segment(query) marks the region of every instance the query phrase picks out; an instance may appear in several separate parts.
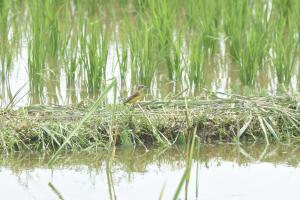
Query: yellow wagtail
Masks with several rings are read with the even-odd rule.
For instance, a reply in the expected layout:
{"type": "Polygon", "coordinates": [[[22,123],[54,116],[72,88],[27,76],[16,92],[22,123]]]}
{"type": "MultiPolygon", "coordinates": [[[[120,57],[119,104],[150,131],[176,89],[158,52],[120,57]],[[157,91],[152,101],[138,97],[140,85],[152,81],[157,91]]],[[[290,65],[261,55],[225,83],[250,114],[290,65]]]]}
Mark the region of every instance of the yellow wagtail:
{"type": "Polygon", "coordinates": [[[143,85],[139,85],[136,91],[131,94],[123,103],[126,104],[131,103],[131,104],[135,103],[141,99],[143,98],[144,94],[145,86],[143,85]]]}

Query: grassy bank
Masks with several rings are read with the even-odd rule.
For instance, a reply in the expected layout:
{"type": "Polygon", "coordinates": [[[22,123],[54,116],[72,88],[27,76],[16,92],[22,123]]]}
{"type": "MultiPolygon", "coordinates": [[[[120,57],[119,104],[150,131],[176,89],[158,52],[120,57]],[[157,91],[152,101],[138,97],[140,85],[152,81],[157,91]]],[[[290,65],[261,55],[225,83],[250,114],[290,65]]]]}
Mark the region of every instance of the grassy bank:
{"type": "Polygon", "coordinates": [[[189,135],[196,131],[197,138],[206,143],[227,142],[265,141],[267,143],[274,140],[281,143],[289,143],[300,139],[300,125],[299,102],[296,97],[254,97],[232,96],[225,99],[217,98],[214,93],[202,97],[183,99],[167,99],[162,101],[142,102],[134,106],[129,106],[121,104],[111,105],[100,105],[93,113],[89,112],[89,117],[86,116],[94,102],[85,102],[72,106],[50,106],[34,105],[14,110],[2,110],[0,116],[0,148],[5,151],[33,150],[33,151],[62,149],[63,150],[84,150],[100,148],[109,148],[115,145],[128,146],[133,148],[137,146],[157,145],[162,146],[185,143],[189,135]]]}

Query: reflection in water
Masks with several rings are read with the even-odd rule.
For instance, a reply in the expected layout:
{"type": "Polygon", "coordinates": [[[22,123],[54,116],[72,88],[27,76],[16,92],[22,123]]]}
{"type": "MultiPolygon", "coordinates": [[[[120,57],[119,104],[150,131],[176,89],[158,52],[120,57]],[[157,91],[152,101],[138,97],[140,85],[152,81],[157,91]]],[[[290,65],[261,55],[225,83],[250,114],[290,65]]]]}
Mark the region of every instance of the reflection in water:
{"type": "Polygon", "coordinates": [[[115,200],[117,199],[116,196],[114,185],[113,177],[112,172],[112,167],[115,155],[115,149],[114,146],[111,152],[110,156],[107,161],[106,170],[107,179],[107,183],[109,190],[109,194],[110,200],[115,200]]]}
{"type": "Polygon", "coordinates": [[[64,200],[63,196],[60,194],[60,193],[50,181],[48,184],[49,188],[50,187],[60,200],[64,200]]]}
{"type": "MultiPolygon", "coordinates": [[[[1,197],[5,199],[57,199],[158,199],[160,195],[164,199],[172,199],[186,166],[186,160],[183,148],[178,147],[167,149],[151,149],[147,152],[143,149],[138,150],[120,149],[109,152],[64,154],[51,170],[47,166],[49,155],[29,154],[16,154],[2,157],[0,164],[0,187],[1,197]]],[[[270,199],[290,198],[297,194],[300,186],[298,182],[300,175],[299,171],[300,151],[298,146],[262,145],[248,145],[244,146],[226,145],[202,145],[201,148],[195,148],[187,198],[191,199],[255,199],[264,197],[270,199]]],[[[184,199],[184,188],[180,195],[184,199]]]]}

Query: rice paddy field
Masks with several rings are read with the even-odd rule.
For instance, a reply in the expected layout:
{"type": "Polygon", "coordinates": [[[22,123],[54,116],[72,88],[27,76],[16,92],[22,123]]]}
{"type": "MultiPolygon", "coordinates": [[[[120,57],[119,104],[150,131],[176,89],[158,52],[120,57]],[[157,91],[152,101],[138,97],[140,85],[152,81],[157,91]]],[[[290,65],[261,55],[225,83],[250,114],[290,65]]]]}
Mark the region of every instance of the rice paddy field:
{"type": "MultiPolygon", "coordinates": [[[[261,172],[268,181],[277,174],[276,165],[286,174],[299,170],[299,159],[296,159],[300,140],[300,67],[299,47],[300,41],[300,1],[296,0],[82,0],[0,0],[0,150],[2,154],[0,161],[0,177],[7,178],[9,190],[2,191],[5,186],[0,185],[0,194],[8,195],[10,191],[17,190],[27,199],[136,199],[141,199],[146,190],[155,185],[153,194],[143,199],[258,199],[272,196],[272,199],[293,198],[299,185],[292,179],[281,177],[289,183],[280,191],[260,190],[244,180],[255,180],[245,171],[261,172]],[[211,180],[220,181],[220,177],[232,183],[232,179],[223,175],[227,170],[237,170],[245,179],[240,179],[233,174],[229,175],[251,190],[251,194],[241,188],[238,192],[223,185],[214,185],[211,180]],[[141,85],[146,87],[137,102],[124,104],[125,100],[141,85]],[[71,186],[67,181],[90,185],[79,195],[75,191],[78,184],[71,186]],[[87,179],[87,175],[105,180],[106,185],[100,184],[95,178],[87,179]],[[138,164],[132,161],[130,157],[136,157],[138,164]],[[220,191],[219,195],[213,195],[215,190],[220,191]],[[128,190],[130,183],[135,190],[128,190]],[[200,189],[207,188],[208,194],[200,189]],[[95,194],[105,194],[101,198],[95,194]],[[211,174],[210,169],[219,176],[211,174]],[[52,177],[53,171],[58,177],[52,177]]],[[[20,199],[16,194],[12,199],[20,199]]]]}
{"type": "Polygon", "coordinates": [[[38,104],[55,104],[66,105],[97,97],[113,79],[117,80],[117,98],[126,97],[135,86],[143,84],[149,87],[146,99],[161,99],[170,94],[176,94],[186,90],[185,96],[196,96],[202,93],[203,88],[215,91],[248,95],[277,95],[283,93],[299,93],[299,34],[300,4],[297,0],[231,1],[218,0],[214,1],[200,0],[196,1],[164,0],[160,1],[120,0],[96,1],[56,0],[34,1],[0,0],[0,20],[1,96],[1,106],[7,106],[15,95],[21,99],[15,105],[38,104]]]}

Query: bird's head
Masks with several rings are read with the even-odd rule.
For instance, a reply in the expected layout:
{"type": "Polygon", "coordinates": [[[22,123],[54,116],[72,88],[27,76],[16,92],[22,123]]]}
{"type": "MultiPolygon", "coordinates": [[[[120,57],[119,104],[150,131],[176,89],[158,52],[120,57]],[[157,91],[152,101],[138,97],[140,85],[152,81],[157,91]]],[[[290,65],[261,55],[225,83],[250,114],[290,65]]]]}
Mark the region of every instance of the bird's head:
{"type": "Polygon", "coordinates": [[[144,89],[147,87],[143,85],[139,85],[137,88],[137,90],[141,92],[145,90],[144,89]]]}

